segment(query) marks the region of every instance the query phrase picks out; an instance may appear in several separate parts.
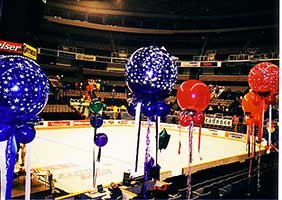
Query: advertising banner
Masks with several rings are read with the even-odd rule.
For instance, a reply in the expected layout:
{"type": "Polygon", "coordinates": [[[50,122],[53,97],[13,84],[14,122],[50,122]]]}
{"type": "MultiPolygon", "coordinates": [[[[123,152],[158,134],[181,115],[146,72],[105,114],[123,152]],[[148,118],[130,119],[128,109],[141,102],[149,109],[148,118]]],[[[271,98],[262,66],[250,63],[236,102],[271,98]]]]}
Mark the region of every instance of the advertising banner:
{"type": "Polygon", "coordinates": [[[37,60],[37,49],[25,43],[23,43],[23,55],[34,60],[37,60]]]}
{"type": "Polygon", "coordinates": [[[21,43],[17,43],[13,42],[5,41],[0,40],[0,51],[5,52],[13,53],[18,54],[22,54],[23,50],[22,44],[21,43]]]}
{"type": "Polygon", "coordinates": [[[217,118],[213,117],[207,117],[206,115],[204,123],[206,124],[213,125],[223,126],[232,127],[232,119],[217,118]]]}
{"type": "Polygon", "coordinates": [[[77,60],[92,61],[92,62],[96,61],[96,57],[93,55],[79,54],[75,54],[75,59],[77,60]]]}

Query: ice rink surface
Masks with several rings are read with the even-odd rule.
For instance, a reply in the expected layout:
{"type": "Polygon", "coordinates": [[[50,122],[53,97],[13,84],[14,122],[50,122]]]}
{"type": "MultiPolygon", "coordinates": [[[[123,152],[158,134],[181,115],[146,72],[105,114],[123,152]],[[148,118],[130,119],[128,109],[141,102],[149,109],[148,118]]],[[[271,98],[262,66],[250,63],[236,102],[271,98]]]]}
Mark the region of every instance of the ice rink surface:
{"type": "MultiPolygon", "coordinates": [[[[92,173],[93,165],[93,142],[94,128],[67,128],[65,129],[47,129],[37,130],[37,135],[31,146],[31,162],[32,168],[38,168],[41,170],[50,170],[55,180],[55,186],[70,193],[75,192],[79,192],[84,190],[93,189],[92,173]]],[[[116,182],[122,181],[124,172],[132,169],[134,165],[134,158],[136,150],[136,140],[137,134],[134,126],[106,126],[98,129],[98,133],[106,133],[108,137],[108,142],[106,146],[102,147],[101,161],[99,165],[96,161],[96,168],[98,165],[98,172],[96,184],[108,184],[113,181],[116,182]]],[[[202,135],[201,142],[201,152],[202,160],[199,159],[199,155],[197,151],[198,139],[198,134],[194,130],[193,139],[193,164],[202,163],[230,157],[246,153],[246,146],[243,142],[215,137],[202,135]]],[[[161,167],[161,171],[171,170],[173,175],[177,175],[181,174],[181,168],[187,166],[188,160],[188,131],[182,129],[180,133],[176,130],[167,130],[171,136],[168,146],[165,150],[159,151],[158,162],[161,167]],[[181,153],[178,155],[179,141],[181,142],[181,153]]],[[[148,128],[142,127],[140,145],[137,176],[143,174],[145,151],[145,136],[148,128]]],[[[155,158],[155,128],[150,128],[150,154],[155,158]]],[[[96,159],[99,148],[95,147],[96,159]]],[[[160,131],[165,127],[160,127],[160,131]]]]}

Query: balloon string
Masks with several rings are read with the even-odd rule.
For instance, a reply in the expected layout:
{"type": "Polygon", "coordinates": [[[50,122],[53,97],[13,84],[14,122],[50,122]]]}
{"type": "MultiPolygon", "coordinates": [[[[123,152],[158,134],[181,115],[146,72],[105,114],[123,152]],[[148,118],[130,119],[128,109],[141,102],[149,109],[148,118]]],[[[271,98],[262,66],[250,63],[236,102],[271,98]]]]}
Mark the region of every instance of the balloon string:
{"type": "Polygon", "coordinates": [[[96,186],[97,179],[99,171],[99,168],[100,166],[98,161],[97,163],[95,171],[94,180],[94,185],[96,186]]]}
{"type": "Polygon", "coordinates": [[[147,168],[148,166],[150,155],[150,147],[149,149],[150,141],[150,119],[148,116],[147,121],[147,125],[146,142],[145,153],[144,170],[144,184],[143,195],[144,199],[147,199],[147,183],[149,172],[147,168]]]}
{"type": "Polygon", "coordinates": [[[160,117],[158,116],[156,116],[156,167],[158,164],[158,156],[159,142],[159,123],[160,117]]]}
{"type": "Polygon", "coordinates": [[[17,149],[16,143],[14,135],[13,135],[8,139],[5,154],[6,152],[6,171],[7,169],[6,178],[6,199],[11,199],[12,191],[13,180],[15,163],[16,159],[16,155],[17,149]]]}
{"type": "Polygon", "coordinates": [[[250,124],[248,126],[248,132],[249,136],[247,137],[249,137],[248,142],[249,146],[248,147],[248,157],[250,157],[250,161],[249,165],[248,176],[249,180],[251,178],[252,164],[253,159],[254,155],[254,149],[252,145],[252,147],[251,158],[249,154],[250,154],[250,147],[251,149],[250,144],[251,143],[250,140],[251,140],[250,135],[252,135],[252,139],[255,144],[255,142],[254,129],[252,128],[253,126],[254,125],[250,124]]]}
{"type": "Polygon", "coordinates": [[[7,143],[7,141],[3,141],[5,142],[0,142],[0,163],[1,171],[0,169],[1,175],[1,200],[5,200],[6,192],[6,166],[5,162],[6,158],[5,151],[7,143]]]}
{"type": "Polygon", "coordinates": [[[189,200],[191,195],[191,171],[192,155],[192,148],[193,132],[193,121],[191,120],[189,127],[189,136],[188,138],[189,150],[188,167],[187,184],[187,199],[189,200]]]}
{"type": "Polygon", "coordinates": [[[259,153],[258,158],[258,162],[257,166],[258,164],[257,169],[257,191],[260,191],[261,187],[260,182],[260,171],[261,165],[260,167],[261,157],[261,144],[259,144],[259,150],[258,155],[259,153]]]}
{"type": "MultiPolygon", "coordinates": [[[[92,172],[93,184],[93,188],[97,187],[96,186],[96,174],[95,170],[96,166],[95,165],[95,139],[97,131],[97,128],[94,128],[93,144],[93,154],[92,152],[93,156],[93,165],[92,172]]],[[[95,124],[96,122],[96,118],[95,116],[94,123],[95,124]]]]}
{"type": "Polygon", "coordinates": [[[250,136],[251,126],[249,123],[247,126],[247,139],[246,146],[248,153],[248,157],[250,157],[250,136]]]}
{"type": "Polygon", "coordinates": [[[256,128],[254,123],[252,127],[253,135],[252,133],[253,137],[253,142],[252,149],[253,147],[252,154],[253,158],[256,154],[256,137],[255,128],[256,128]]]}
{"type": "Polygon", "coordinates": [[[181,125],[179,125],[179,142],[178,151],[178,155],[182,154],[181,153],[181,125]]]}
{"type": "Polygon", "coordinates": [[[31,172],[30,174],[31,168],[31,143],[27,144],[26,143],[27,156],[26,154],[27,159],[26,166],[26,175],[25,192],[25,200],[30,200],[31,184],[31,172]]]}
{"type": "Polygon", "coordinates": [[[101,156],[101,147],[99,147],[98,151],[97,162],[100,162],[101,156]]]}
{"type": "Polygon", "coordinates": [[[259,125],[258,141],[260,144],[262,140],[263,130],[264,119],[264,115],[265,109],[264,110],[265,104],[265,99],[263,96],[262,103],[262,112],[261,121],[259,125]]]}
{"type": "Polygon", "coordinates": [[[201,134],[202,124],[200,124],[198,138],[198,154],[201,161],[202,159],[201,154],[200,154],[201,140],[201,134]]]}
{"type": "Polygon", "coordinates": [[[136,173],[138,168],[138,164],[139,150],[140,142],[141,126],[141,103],[138,103],[136,109],[136,115],[135,120],[139,121],[138,122],[137,139],[136,152],[135,163],[135,167],[134,172],[136,173]]]}
{"type": "Polygon", "coordinates": [[[272,142],[271,141],[271,137],[272,123],[272,106],[270,103],[269,108],[269,124],[268,139],[268,144],[270,147],[272,142]]]}

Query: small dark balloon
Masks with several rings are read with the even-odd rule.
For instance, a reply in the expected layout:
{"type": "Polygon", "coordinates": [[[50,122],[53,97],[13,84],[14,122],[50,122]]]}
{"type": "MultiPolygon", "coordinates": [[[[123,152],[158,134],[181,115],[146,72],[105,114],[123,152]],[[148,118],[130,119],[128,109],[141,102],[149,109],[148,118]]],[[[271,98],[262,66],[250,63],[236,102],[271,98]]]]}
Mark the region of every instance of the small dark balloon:
{"type": "Polygon", "coordinates": [[[15,136],[17,142],[20,143],[26,144],[31,142],[35,138],[36,132],[33,124],[25,124],[23,125],[22,125],[18,127],[16,127],[16,131],[15,136]]]}
{"type": "Polygon", "coordinates": [[[108,138],[106,134],[104,133],[99,133],[97,134],[96,135],[95,139],[95,143],[98,147],[102,147],[106,145],[108,141],[108,138]]]}
{"type": "Polygon", "coordinates": [[[91,116],[90,119],[90,123],[93,128],[100,128],[103,124],[103,118],[101,116],[97,115],[98,116],[91,116]]]}

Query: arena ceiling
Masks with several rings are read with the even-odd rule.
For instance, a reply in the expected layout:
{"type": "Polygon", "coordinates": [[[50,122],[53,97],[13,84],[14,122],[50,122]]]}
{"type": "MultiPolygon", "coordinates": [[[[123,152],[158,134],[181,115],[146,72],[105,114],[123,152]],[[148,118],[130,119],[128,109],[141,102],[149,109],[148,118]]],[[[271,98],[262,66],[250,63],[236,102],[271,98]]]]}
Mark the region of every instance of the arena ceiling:
{"type": "Polygon", "coordinates": [[[213,1],[207,0],[141,0],[143,1],[137,0],[48,0],[47,4],[56,2],[57,3],[61,3],[67,5],[73,5],[91,8],[110,10],[115,10],[141,13],[164,14],[168,17],[183,16],[206,17],[204,16],[223,16],[249,14],[255,13],[259,15],[265,13],[269,12],[278,13],[279,5],[279,0],[214,0],[213,1]]]}
{"type": "Polygon", "coordinates": [[[271,49],[276,48],[278,39],[279,15],[279,0],[198,0],[76,0],[47,0],[46,4],[38,0],[23,0],[19,2],[22,4],[17,7],[14,6],[17,0],[4,0],[4,6],[6,1],[7,12],[4,12],[3,22],[1,27],[4,39],[14,41],[21,40],[29,42],[35,45],[56,47],[62,44],[67,44],[79,47],[95,47],[96,49],[110,51],[120,48],[125,49],[135,49],[136,47],[150,44],[159,45],[164,45],[178,52],[189,52],[192,54],[198,54],[205,45],[208,48],[218,48],[223,49],[226,53],[225,46],[238,49],[250,46],[269,46],[271,49]],[[47,19],[59,20],[57,19],[70,20],[72,24],[64,24],[52,21],[47,19]],[[135,32],[126,32],[124,27],[136,28],[135,32]],[[82,27],[74,25],[74,22],[78,22],[88,26],[82,27]],[[94,24],[103,28],[96,29],[89,26],[94,24]],[[14,17],[14,13],[18,13],[20,17],[14,17]],[[151,29],[145,34],[145,29],[151,29]],[[38,6],[43,11],[39,12],[38,6]],[[120,26],[121,31],[117,31],[120,26]],[[158,34],[161,32],[165,34],[158,34]]]}

